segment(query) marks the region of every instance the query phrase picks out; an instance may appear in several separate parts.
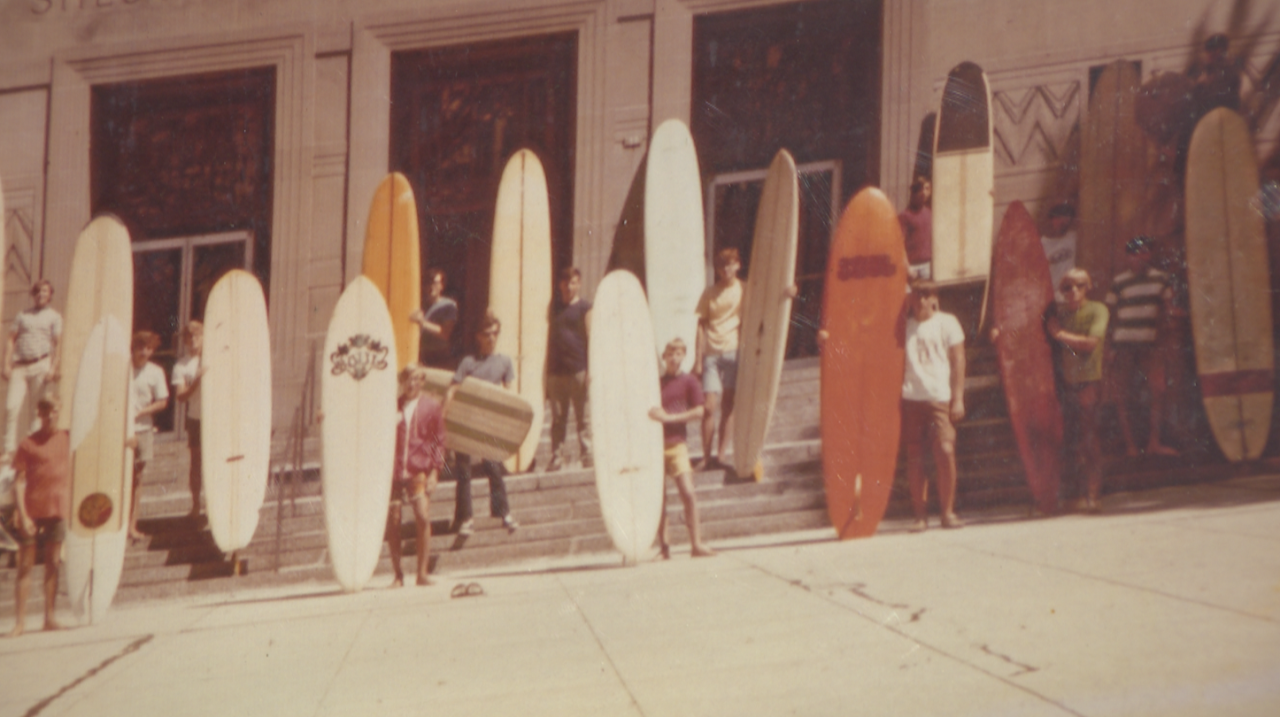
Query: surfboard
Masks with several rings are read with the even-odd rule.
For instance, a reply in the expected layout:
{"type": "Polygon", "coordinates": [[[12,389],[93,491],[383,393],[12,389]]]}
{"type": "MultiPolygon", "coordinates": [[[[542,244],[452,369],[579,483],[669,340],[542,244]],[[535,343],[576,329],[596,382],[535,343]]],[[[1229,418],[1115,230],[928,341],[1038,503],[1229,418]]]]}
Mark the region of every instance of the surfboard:
{"type": "Polygon", "coordinates": [[[1140,86],[1139,72],[1129,60],[1118,60],[1106,67],[1094,88],[1089,104],[1089,113],[1082,126],[1080,170],[1077,263],[1089,272],[1094,284],[1092,298],[1102,298],[1109,289],[1112,278],[1121,271],[1123,246],[1134,236],[1145,232],[1143,210],[1146,190],[1146,138],[1135,118],[1135,105],[1140,86]]]}
{"type": "Polygon", "coordinates": [[[781,149],[774,158],[765,180],[755,224],[749,276],[743,301],[733,444],[734,468],[740,477],[752,476],[759,481],[764,476],[757,467],[777,395],[785,356],[792,300],[785,292],[794,282],[797,249],[799,196],[796,166],[789,152],[781,149]]]}
{"type": "MultiPolygon", "coordinates": [[[[645,287],[657,353],[674,338],[682,338],[689,348],[681,370],[690,371],[694,359],[698,320],[695,311],[703,290],[707,286],[705,233],[701,181],[693,140],[686,124],[673,118],[662,123],[651,138],[645,176],[644,241],[645,287]]],[[[593,329],[600,314],[596,311],[593,315],[593,329]]]]}
{"type": "Polygon", "coordinates": [[[949,283],[984,280],[990,270],[994,208],[992,191],[994,187],[994,162],[989,88],[984,70],[972,62],[964,62],[952,69],[945,84],[939,111],[933,151],[933,193],[932,197],[933,237],[932,278],[937,283],[949,283]]]}
{"type": "MultiPolygon", "coordinates": [[[[445,447],[454,451],[491,460],[504,461],[514,455],[527,437],[532,423],[533,409],[524,398],[495,384],[469,377],[461,383],[445,413],[445,447]]],[[[454,372],[427,368],[428,389],[442,397],[452,382],[454,372]]]]}
{"type": "Polygon", "coordinates": [[[236,269],[225,274],[212,288],[205,308],[205,333],[202,359],[206,371],[202,379],[202,464],[209,525],[216,543],[225,554],[248,546],[256,529],[264,496],[269,465],[272,415],[272,393],[270,339],[265,301],[260,283],[251,273],[236,269]]]}
{"type": "Polygon", "coordinates": [[[589,338],[589,360],[593,374],[589,392],[595,478],[603,517],[610,538],[629,563],[638,562],[653,545],[663,508],[664,472],[662,424],[649,417],[649,410],[661,405],[657,353],[648,349],[656,344],[642,288],[633,273],[619,270],[608,273],[598,286],[593,307],[593,328],[589,338]]]}
{"type": "Polygon", "coordinates": [[[541,163],[532,151],[523,148],[508,161],[500,182],[496,204],[491,254],[489,307],[502,322],[495,351],[513,358],[516,378],[512,389],[527,401],[533,410],[531,427],[515,456],[508,461],[507,469],[516,472],[527,470],[533,461],[540,438],[545,403],[544,374],[548,335],[548,314],[554,282],[551,265],[551,231],[546,179],[541,163]]]}
{"type": "Polygon", "coordinates": [[[1049,265],[1041,244],[1035,220],[1020,201],[1014,201],[1007,209],[996,240],[991,279],[993,327],[999,330],[995,348],[1009,416],[1030,490],[1038,510],[1047,515],[1057,511],[1059,485],[1062,472],[1063,420],[1054,380],[1052,349],[1044,329],[1044,315],[1055,300],[1049,265]]]}
{"type": "Polygon", "coordinates": [[[381,292],[367,277],[359,276],[342,293],[330,321],[324,346],[325,366],[321,381],[322,411],[322,485],[329,554],[335,577],[346,592],[356,592],[366,584],[377,566],[385,534],[395,452],[397,379],[394,328],[381,292]]]}
{"type": "Polygon", "coordinates": [[[821,352],[821,426],[823,473],[830,519],[841,539],[873,536],[885,512],[893,484],[900,434],[900,410],[904,365],[906,272],[904,242],[894,207],[878,188],[869,187],[859,192],[847,205],[832,240],[825,284],[824,329],[829,335],[821,352]]]}
{"type": "Polygon", "coordinates": [[[104,615],[114,596],[123,567],[131,502],[132,455],[124,446],[129,430],[130,337],[133,311],[133,268],[129,234],[121,222],[111,215],[101,215],[90,222],[78,237],[72,260],[62,338],[60,396],[62,404],[57,427],[70,431],[72,454],[71,516],[66,543],[67,586],[73,610],[82,621],[95,622],[104,615]]]}
{"type": "Polygon", "coordinates": [[[1260,188],[1252,140],[1244,119],[1225,107],[1212,110],[1198,123],[1190,143],[1186,183],[1186,252],[1192,328],[1201,394],[1215,441],[1230,461],[1259,458],[1269,435],[1274,391],[1273,336],[1265,226],[1262,217],[1248,205],[1260,188]]]}
{"type": "Polygon", "coordinates": [[[380,182],[371,203],[365,236],[362,271],[382,292],[395,328],[397,371],[407,365],[418,361],[421,328],[408,318],[416,310],[421,309],[421,263],[417,209],[412,189],[407,179],[399,171],[388,175],[380,182]]]}

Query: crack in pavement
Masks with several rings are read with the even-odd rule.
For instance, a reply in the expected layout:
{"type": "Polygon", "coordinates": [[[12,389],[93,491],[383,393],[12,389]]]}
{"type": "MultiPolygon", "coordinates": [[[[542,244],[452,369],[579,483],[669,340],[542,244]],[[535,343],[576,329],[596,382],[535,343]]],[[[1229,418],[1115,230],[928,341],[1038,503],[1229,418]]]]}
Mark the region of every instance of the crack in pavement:
{"type": "Polygon", "coordinates": [[[1007,655],[993,651],[989,645],[983,644],[978,647],[982,652],[1002,660],[1021,669],[1009,676],[1015,677],[1034,672],[1037,672],[1039,668],[1023,663],[1017,661],[1007,655]]]}
{"type": "Polygon", "coordinates": [[[120,652],[107,658],[53,694],[37,703],[24,713],[24,717],[34,717],[39,714],[60,697],[96,675],[113,663],[129,654],[136,652],[156,636],[153,634],[148,634],[126,645],[120,652]]]}

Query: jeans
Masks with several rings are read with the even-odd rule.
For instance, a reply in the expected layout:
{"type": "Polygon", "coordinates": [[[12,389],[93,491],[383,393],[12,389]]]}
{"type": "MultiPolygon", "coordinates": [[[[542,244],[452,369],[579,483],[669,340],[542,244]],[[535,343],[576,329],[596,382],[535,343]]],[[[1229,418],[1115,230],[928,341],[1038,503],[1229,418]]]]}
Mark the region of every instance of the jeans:
{"type": "MultiPolygon", "coordinates": [[[[456,478],[455,526],[473,517],[471,489],[471,456],[463,453],[457,453],[454,473],[456,478]]],[[[491,516],[501,518],[506,516],[510,513],[504,479],[507,473],[503,463],[483,458],[480,462],[480,471],[488,475],[490,491],[490,506],[491,516]]]]}

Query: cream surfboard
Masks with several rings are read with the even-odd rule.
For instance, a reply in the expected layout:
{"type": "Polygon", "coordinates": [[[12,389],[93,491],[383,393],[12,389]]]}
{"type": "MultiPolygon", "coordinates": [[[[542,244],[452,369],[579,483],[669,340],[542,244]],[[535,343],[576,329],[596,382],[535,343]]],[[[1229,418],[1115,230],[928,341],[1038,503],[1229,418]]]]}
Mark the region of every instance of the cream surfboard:
{"type": "Polygon", "coordinates": [[[933,155],[933,189],[932,210],[933,242],[932,279],[941,284],[984,280],[989,273],[993,235],[994,207],[992,192],[994,187],[994,161],[989,89],[985,73],[975,63],[965,62],[952,69],[945,85],[937,121],[933,155]]]}
{"type": "MultiPolygon", "coordinates": [[[[523,397],[494,384],[468,376],[459,386],[445,413],[445,446],[451,450],[491,460],[504,461],[513,456],[526,439],[532,422],[533,408],[523,397]]],[[[427,372],[428,384],[431,391],[442,396],[451,384],[454,374],[448,371],[428,368],[427,372]]]]}
{"type": "Polygon", "coordinates": [[[532,151],[523,148],[508,161],[498,189],[491,254],[489,307],[502,323],[495,351],[510,357],[514,364],[516,377],[512,389],[526,400],[533,409],[531,428],[517,453],[508,463],[507,469],[518,472],[530,468],[541,436],[545,397],[543,380],[548,334],[548,309],[552,299],[551,238],[549,207],[546,180],[541,163],[532,151]]]}
{"type": "Polygon", "coordinates": [[[394,327],[381,292],[367,277],[359,276],[344,290],[331,317],[325,342],[325,368],[321,381],[323,420],[322,427],[322,479],[325,517],[330,557],[336,579],[347,592],[359,591],[371,577],[377,565],[386,528],[396,437],[396,363],[394,327]]]}
{"type": "Polygon", "coordinates": [[[379,185],[371,203],[365,235],[362,274],[372,280],[383,293],[396,333],[397,371],[406,365],[419,361],[420,327],[409,319],[410,314],[421,308],[421,263],[417,209],[411,186],[403,175],[397,172],[386,176],[379,185]]]}
{"type": "Polygon", "coordinates": [[[651,409],[661,405],[657,354],[649,348],[655,344],[643,291],[636,276],[622,269],[607,273],[595,293],[593,328],[589,338],[589,359],[593,375],[589,391],[595,477],[602,513],[610,539],[630,564],[642,559],[654,542],[663,508],[664,479],[663,426],[648,415],[651,409]]]}
{"type": "Polygon", "coordinates": [[[1197,125],[1190,144],[1186,183],[1186,251],[1192,327],[1202,398],[1214,437],[1227,459],[1234,461],[1259,458],[1268,438],[1274,394],[1273,336],[1268,252],[1263,217],[1248,204],[1260,189],[1252,139],[1243,118],[1229,109],[1219,108],[1206,115],[1197,125]]]}
{"type": "Polygon", "coordinates": [[[128,413],[130,364],[129,347],[133,307],[133,268],[129,234],[117,218],[105,215],[95,218],[81,233],[73,256],[61,350],[61,410],[57,424],[70,432],[72,453],[72,486],[70,526],[66,541],[68,593],[75,613],[84,621],[95,622],[104,615],[119,584],[126,546],[131,496],[131,453],[125,445],[130,430],[128,413]]]}
{"type": "Polygon", "coordinates": [[[207,300],[203,354],[202,411],[203,474],[209,524],[217,546],[227,554],[248,546],[256,529],[265,492],[270,455],[272,404],[271,360],[267,312],[261,285],[252,274],[239,269],[228,272],[215,284],[207,300]]]}
{"type": "MultiPolygon", "coordinates": [[[[14,476],[11,466],[0,466],[0,509],[13,504],[12,484],[14,476]]],[[[7,256],[7,243],[5,205],[2,177],[0,179],[0,257],[7,256]]],[[[0,263],[0,317],[3,313],[4,283],[7,267],[0,263]]],[[[0,546],[4,546],[4,549],[13,549],[9,545],[17,546],[0,525],[0,546]]]]}
{"type": "MultiPolygon", "coordinates": [[[[651,139],[646,168],[644,214],[644,255],[646,291],[657,353],[674,338],[681,337],[689,348],[682,370],[689,371],[694,358],[698,319],[695,312],[702,292],[707,284],[705,249],[705,232],[700,173],[692,137],[685,123],[675,119],[662,122],[651,139]]],[[[593,328],[599,319],[599,312],[593,312],[593,328]]]]}
{"type": "Polygon", "coordinates": [[[787,150],[780,150],[774,159],[767,174],[756,219],[748,281],[743,305],[733,444],[734,467],[739,477],[754,476],[757,481],[763,477],[758,463],[776,399],[785,355],[792,300],[786,291],[794,282],[798,235],[798,183],[795,162],[787,150]]]}

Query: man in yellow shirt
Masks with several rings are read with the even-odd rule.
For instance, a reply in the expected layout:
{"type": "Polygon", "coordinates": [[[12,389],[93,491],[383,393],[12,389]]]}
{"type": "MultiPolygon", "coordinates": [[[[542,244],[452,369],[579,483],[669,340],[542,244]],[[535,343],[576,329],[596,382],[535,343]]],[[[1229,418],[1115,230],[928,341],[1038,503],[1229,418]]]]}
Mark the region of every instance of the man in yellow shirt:
{"type": "Polygon", "coordinates": [[[743,298],[743,284],[737,277],[741,264],[739,250],[733,246],[718,250],[714,259],[716,282],[703,292],[696,309],[699,320],[693,373],[701,378],[706,403],[701,426],[703,458],[695,467],[699,469],[708,469],[723,465],[728,442],[731,437],[737,367],[737,358],[743,298]],[[716,439],[717,417],[719,430],[718,444],[712,442],[716,439]]]}

